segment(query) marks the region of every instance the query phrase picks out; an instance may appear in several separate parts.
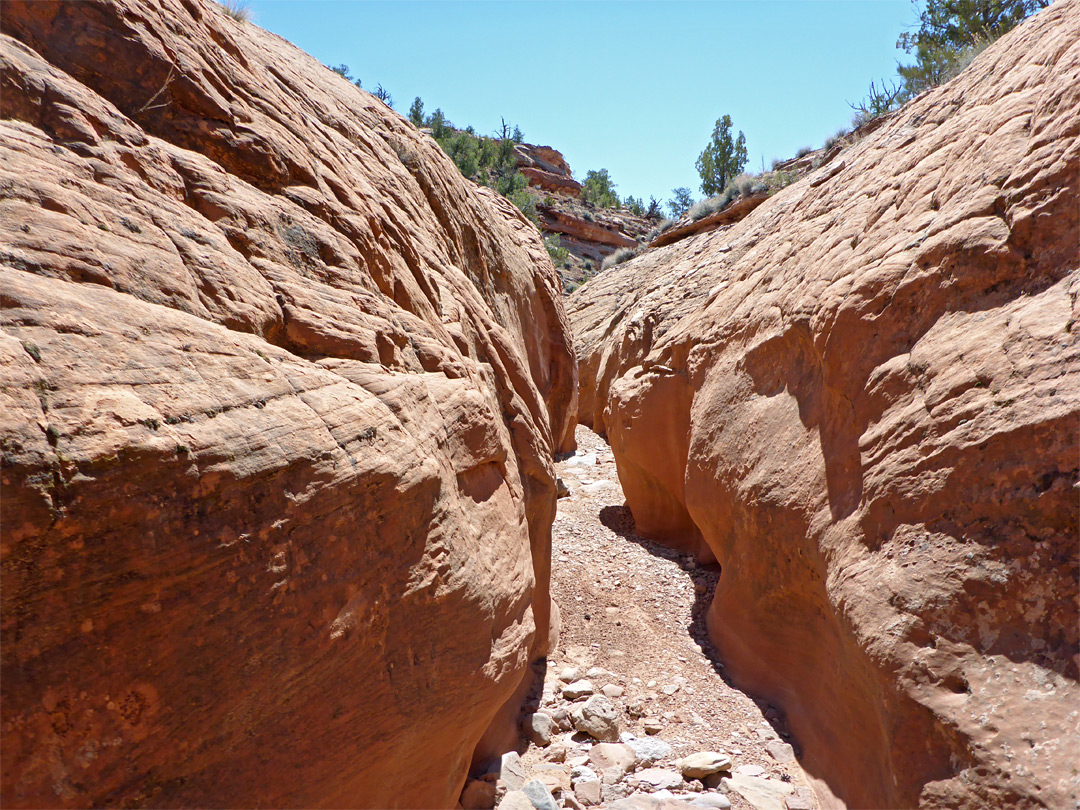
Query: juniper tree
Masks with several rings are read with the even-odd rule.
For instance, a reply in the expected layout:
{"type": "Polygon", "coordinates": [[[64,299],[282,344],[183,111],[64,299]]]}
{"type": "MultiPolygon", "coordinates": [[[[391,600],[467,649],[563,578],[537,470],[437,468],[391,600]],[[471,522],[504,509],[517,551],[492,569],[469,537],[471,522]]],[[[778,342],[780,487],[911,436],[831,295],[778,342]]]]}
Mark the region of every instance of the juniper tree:
{"type": "Polygon", "coordinates": [[[685,187],[679,187],[672,190],[673,197],[667,204],[673,219],[678,219],[684,215],[694,204],[694,200],[689,188],[685,187]]]}
{"type": "Polygon", "coordinates": [[[898,71],[904,82],[905,97],[910,98],[953,77],[977,51],[1013,28],[1031,14],[1049,5],[1050,0],[927,0],[919,15],[919,26],[917,31],[901,33],[896,46],[915,57],[915,64],[898,66],[898,71]]]}
{"type": "Polygon", "coordinates": [[[740,131],[737,138],[733,139],[731,133],[732,122],[730,116],[726,115],[716,121],[711,139],[697,160],[696,167],[701,178],[701,188],[704,194],[709,197],[717,195],[724,189],[728,182],[741,172],[748,158],[744,134],[740,131]]]}
{"type": "Polygon", "coordinates": [[[413,102],[409,110],[408,117],[413,124],[418,127],[423,126],[425,122],[424,111],[424,105],[420,97],[416,97],[413,102]]]}

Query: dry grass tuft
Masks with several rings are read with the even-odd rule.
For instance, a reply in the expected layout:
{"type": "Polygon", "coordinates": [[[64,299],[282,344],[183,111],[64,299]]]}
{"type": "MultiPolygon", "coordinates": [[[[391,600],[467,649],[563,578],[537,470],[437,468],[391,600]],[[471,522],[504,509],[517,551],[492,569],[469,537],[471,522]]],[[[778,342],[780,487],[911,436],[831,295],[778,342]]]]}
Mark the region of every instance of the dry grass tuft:
{"type": "Polygon", "coordinates": [[[234,20],[241,23],[250,21],[252,18],[252,11],[248,0],[219,0],[220,4],[227,15],[234,20]]]}

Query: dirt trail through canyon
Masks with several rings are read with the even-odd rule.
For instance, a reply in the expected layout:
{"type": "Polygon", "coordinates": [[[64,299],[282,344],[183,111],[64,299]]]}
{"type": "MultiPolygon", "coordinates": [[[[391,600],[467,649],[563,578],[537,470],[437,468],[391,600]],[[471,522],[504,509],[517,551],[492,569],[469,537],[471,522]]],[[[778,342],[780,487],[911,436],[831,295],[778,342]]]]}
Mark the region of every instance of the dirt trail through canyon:
{"type": "MultiPolygon", "coordinates": [[[[588,679],[597,694],[606,693],[617,707],[622,738],[655,739],[670,744],[670,752],[655,763],[638,761],[624,779],[603,787],[603,805],[630,796],[693,800],[715,790],[737,808],[817,807],[808,788],[810,781],[793,757],[785,720],[777,708],[756,701],[729,683],[705,630],[705,614],[720,572],[718,565],[700,565],[694,558],[638,536],[618,480],[613,455],[604,440],[588,428],[577,427],[578,452],[558,463],[558,474],[571,492],[561,499],[553,529],[552,595],[562,612],[562,628],[558,646],[548,660],[542,695],[535,695],[539,711],[560,714],[582,704],[564,697],[566,669],[577,669],[576,678],[588,679]],[[710,780],[686,780],[667,791],[640,778],[645,768],[678,771],[677,759],[705,750],[731,755],[732,768],[710,780]],[[721,785],[720,776],[733,779],[721,785]]],[[[522,758],[527,774],[544,776],[554,789],[561,778],[565,793],[571,793],[569,776],[575,763],[580,765],[596,741],[567,731],[543,747],[531,746],[522,758]]]]}

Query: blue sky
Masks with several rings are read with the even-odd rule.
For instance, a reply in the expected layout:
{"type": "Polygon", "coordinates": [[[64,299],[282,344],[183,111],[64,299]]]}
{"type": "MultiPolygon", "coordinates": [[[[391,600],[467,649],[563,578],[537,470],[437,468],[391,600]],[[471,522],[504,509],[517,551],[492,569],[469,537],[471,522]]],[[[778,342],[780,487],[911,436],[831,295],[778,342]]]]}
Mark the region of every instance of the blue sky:
{"type": "Polygon", "coordinates": [[[453,1],[251,0],[255,23],[280,35],[327,64],[346,64],[367,90],[380,83],[392,93],[396,109],[404,114],[415,96],[421,96],[429,113],[438,106],[455,125],[473,124],[480,132],[493,133],[502,117],[519,126],[528,142],[550,145],[562,151],[580,180],[588,169],[607,168],[621,196],[670,198],[672,188],[685,185],[701,196],[694,161],[709,139],[715,120],[726,112],[746,135],[751,171],[807,145],[817,146],[852,118],[847,102],[864,97],[870,80],[895,75],[896,39],[918,16],[908,0],[725,2],[666,0],[662,2],[453,1]]]}

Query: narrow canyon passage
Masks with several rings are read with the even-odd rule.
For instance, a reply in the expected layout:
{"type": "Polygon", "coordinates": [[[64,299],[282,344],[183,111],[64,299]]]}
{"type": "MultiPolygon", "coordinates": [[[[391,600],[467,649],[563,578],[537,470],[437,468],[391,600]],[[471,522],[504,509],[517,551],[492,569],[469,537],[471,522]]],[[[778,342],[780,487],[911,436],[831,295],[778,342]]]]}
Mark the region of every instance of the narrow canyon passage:
{"type": "MultiPolygon", "coordinates": [[[[589,681],[595,693],[607,695],[616,708],[622,739],[662,741],[657,762],[637,762],[626,775],[599,788],[604,806],[634,795],[627,807],[660,807],[656,800],[714,802],[705,806],[744,808],[813,808],[818,806],[809,788],[811,781],[794,758],[784,718],[776,708],[755,701],[728,683],[707,636],[703,619],[721,570],[716,565],[700,566],[693,557],[638,537],[618,479],[613,456],[605,440],[584,426],[577,427],[578,452],[556,465],[570,495],[561,498],[553,529],[552,595],[562,612],[562,626],[558,647],[548,659],[543,692],[532,705],[557,716],[584,703],[585,696],[570,701],[561,691],[578,678],[589,681]],[[678,774],[677,760],[702,751],[729,754],[732,768],[709,780],[671,779],[658,771],[678,774]]],[[[539,778],[572,794],[576,764],[597,772],[596,764],[583,762],[597,741],[567,730],[542,747],[531,744],[522,761],[528,778],[539,778]]]]}

